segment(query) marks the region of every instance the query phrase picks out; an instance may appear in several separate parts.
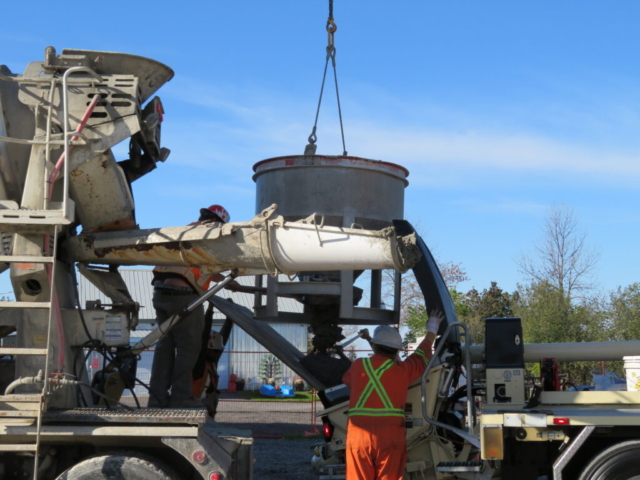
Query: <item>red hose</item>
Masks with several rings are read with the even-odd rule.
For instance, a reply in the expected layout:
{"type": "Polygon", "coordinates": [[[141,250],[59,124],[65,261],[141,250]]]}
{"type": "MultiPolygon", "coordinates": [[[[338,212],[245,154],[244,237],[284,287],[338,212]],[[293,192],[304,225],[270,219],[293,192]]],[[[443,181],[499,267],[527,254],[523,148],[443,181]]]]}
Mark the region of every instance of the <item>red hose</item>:
{"type": "MultiPolygon", "coordinates": [[[[57,365],[60,369],[65,365],[65,348],[64,331],[61,312],[57,292],[53,283],[53,270],[51,264],[46,264],[46,270],[49,281],[51,294],[51,306],[55,315],[57,330],[58,347],[57,365]]],[[[53,191],[54,184],[65,162],[65,153],[63,152],[54,167],[47,181],[48,186],[46,194],[46,198],[47,202],[51,200],[53,191]]],[[[95,94],[76,129],[74,133],[81,133],[85,127],[94,109],[101,97],[99,94],[95,94]]],[[[44,235],[44,242],[43,249],[46,254],[50,252],[50,234],[44,235]]],[[[77,141],[80,136],[74,135],[70,141],[77,141]]],[[[69,146],[69,152],[73,150],[73,146],[69,146]]]]}
{"type": "MultiPolygon", "coordinates": [[[[51,199],[54,184],[65,162],[65,153],[63,152],[54,167],[47,182],[49,186],[47,194],[47,200],[51,199]]],[[[76,129],[75,133],[81,133],[84,129],[95,107],[100,99],[100,94],[95,94],[76,129]]],[[[72,142],[78,140],[79,136],[73,136],[71,139],[72,142]]],[[[69,154],[73,150],[73,146],[69,146],[69,154]]]]}

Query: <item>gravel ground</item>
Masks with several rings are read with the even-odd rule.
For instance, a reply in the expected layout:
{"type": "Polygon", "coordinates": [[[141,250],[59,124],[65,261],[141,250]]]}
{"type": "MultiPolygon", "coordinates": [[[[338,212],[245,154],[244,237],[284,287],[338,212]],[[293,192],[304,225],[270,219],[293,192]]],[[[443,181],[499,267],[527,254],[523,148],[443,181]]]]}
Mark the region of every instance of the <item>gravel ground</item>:
{"type": "Polygon", "coordinates": [[[303,480],[319,480],[311,467],[310,461],[313,454],[313,446],[322,440],[318,439],[298,439],[294,440],[280,439],[254,438],[254,454],[255,460],[254,469],[254,480],[286,480],[290,479],[303,480]]]}
{"type": "MultiPolygon", "coordinates": [[[[216,421],[238,428],[250,430],[254,436],[254,480],[318,480],[318,476],[313,470],[310,463],[315,445],[322,442],[322,438],[298,438],[294,439],[276,438],[267,438],[271,436],[294,435],[301,435],[312,430],[311,422],[314,418],[317,428],[321,430],[321,420],[312,416],[312,404],[305,402],[253,402],[242,400],[239,396],[225,393],[221,396],[216,421]]],[[[147,397],[140,397],[141,405],[146,405],[147,397]]],[[[124,402],[134,405],[133,400],[125,397],[124,402]]],[[[317,401],[316,408],[321,411],[322,405],[317,401]]]]}
{"type": "MultiPolygon", "coordinates": [[[[300,435],[313,429],[312,422],[319,430],[321,426],[321,421],[312,410],[313,405],[309,402],[261,401],[252,401],[230,398],[228,394],[219,401],[216,421],[221,423],[232,424],[238,428],[250,429],[255,436],[267,436],[300,435]]],[[[316,402],[316,410],[319,411],[323,408],[320,402],[316,402]]]]}

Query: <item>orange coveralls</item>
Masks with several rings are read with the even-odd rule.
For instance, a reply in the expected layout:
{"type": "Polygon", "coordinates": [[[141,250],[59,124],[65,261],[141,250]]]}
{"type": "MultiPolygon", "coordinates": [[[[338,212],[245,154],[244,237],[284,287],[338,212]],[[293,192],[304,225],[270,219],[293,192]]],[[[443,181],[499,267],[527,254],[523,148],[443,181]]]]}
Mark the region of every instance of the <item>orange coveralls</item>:
{"type": "Polygon", "coordinates": [[[346,480],[401,480],[404,475],[407,458],[405,422],[404,412],[408,388],[424,371],[431,355],[427,350],[431,348],[431,343],[425,339],[405,361],[395,361],[383,355],[376,354],[369,358],[355,360],[343,377],[343,382],[351,388],[346,447],[346,480]]]}

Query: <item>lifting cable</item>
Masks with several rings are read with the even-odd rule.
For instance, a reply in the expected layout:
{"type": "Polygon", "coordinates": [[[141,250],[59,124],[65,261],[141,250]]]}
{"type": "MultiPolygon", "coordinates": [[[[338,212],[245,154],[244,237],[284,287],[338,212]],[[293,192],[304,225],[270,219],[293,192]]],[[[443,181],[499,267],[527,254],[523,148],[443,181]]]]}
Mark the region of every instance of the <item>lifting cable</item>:
{"type": "Polygon", "coordinates": [[[335,86],[339,119],[342,141],[343,151],[343,155],[347,156],[340,100],[339,94],[337,73],[336,66],[336,49],[334,45],[334,35],[337,29],[337,26],[334,20],[333,13],[333,0],[329,0],[329,14],[326,26],[328,37],[328,44],[326,48],[326,58],[317,109],[314,123],[312,131],[308,139],[309,144],[306,146],[304,155],[315,155],[317,144],[316,146],[317,137],[316,132],[318,119],[320,111],[327,72],[330,59],[333,69],[335,86]]]}

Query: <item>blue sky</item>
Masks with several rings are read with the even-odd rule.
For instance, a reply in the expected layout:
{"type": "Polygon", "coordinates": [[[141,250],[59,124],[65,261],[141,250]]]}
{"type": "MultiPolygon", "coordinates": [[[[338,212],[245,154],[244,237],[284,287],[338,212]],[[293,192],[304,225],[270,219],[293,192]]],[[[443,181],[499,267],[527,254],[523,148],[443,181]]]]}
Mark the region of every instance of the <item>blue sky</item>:
{"type": "MultiPolygon", "coordinates": [[[[406,192],[406,218],[418,224],[439,260],[461,263],[470,278],[460,289],[487,288],[492,280],[511,292],[523,279],[514,262],[520,253],[530,251],[540,235],[546,209],[554,203],[572,206],[593,247],[601,252],[594,278],[603,291],[639,281],[640,261],[636,246],[640,228],[640,71],[638,57],[640,4],[631,1],[603,2],[423,1],[335,0],[337,59],[347,147],[350,155],[399,163],[411,171],[406,192]]],[[[0,34],[0,63],[20,73],[29,61],[42,59],[45,46],[128,52],[153,58],[173,67],[177,76],[158,92],[166,109],[162,143],[173,151],[166,164],[134,184],[138,220],[143,228],[186,224],[193,220],[199,207],[221,202],[231,213],[232,221],[246,220],[254,214],[253,164],[265,158],[302,153],[312,126],[324,61],[326,0],[250,1],[85,3],[75,10],[51,7],[46,2],[11,2],[2,8],[6,21],[0,34]]],[[[341,154],[335,99],[328,90],[318,126],[318,154],[341,154]]],[[[7,275],[0,276],[0,293],[9,289],[7,275]]],[[[115,149],[120,160],[126,155],[126,145],[115,149]]]]}

